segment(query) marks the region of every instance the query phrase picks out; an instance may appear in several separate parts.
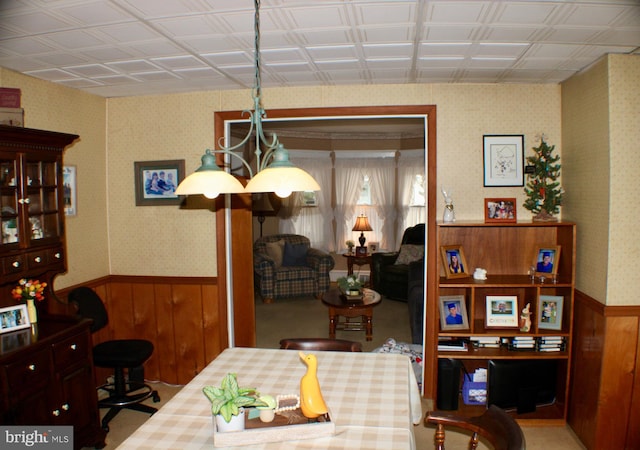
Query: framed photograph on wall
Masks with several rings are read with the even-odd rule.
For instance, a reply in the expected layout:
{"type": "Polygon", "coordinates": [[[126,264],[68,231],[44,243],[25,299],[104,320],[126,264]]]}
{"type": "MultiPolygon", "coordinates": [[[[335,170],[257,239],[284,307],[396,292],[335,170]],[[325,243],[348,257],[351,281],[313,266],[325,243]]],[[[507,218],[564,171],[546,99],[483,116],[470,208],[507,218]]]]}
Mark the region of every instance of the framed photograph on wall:
{"type": "Polygon", "coordinates": [[[516,206],[516,198],[485,198],[485,223],[514,223],[517,221],[516,206]]]}
{"type": "Polygon", "coordinates": [[[445,272],[446,278],[461,278],[470,276],[466,260],[463,249],[461,245],[451,245],[447,246],[441,246],[441,257],[445,272]]]}
{"type": "Polygon", "coordinates": [[[9,307],[0,308],[0,334],[14,331],[30,327],[30,324],[28,316],[27,307],[25,304],[21,304],[9,307]]]}
{"type": "Polygon", "coordinates": [[[77,212],[77,195],[76,191],[77,187],[76,176],[76,166],[69,166],[65,165],[63,168],[63,190],[64,212],[65,216],[76,216],[77,212]]]}
{"type": "Polygon", "coordinates": [[[441,330],[465,330],[469,329],[468,319],[464,295],[455,295],[451,296],[439,296],[439,307],[441,330]]]}
{"type": "Polygon", "coordinates": [[[136,206],[150,206],[179,205],[181,201],[180,197],[174,193],[178,185],[184,178],[185,165],[184,160],[166,160],[162,161],[147,161],[134,163],[135,190],[136,206]]]}
{"type": "Polygon", "coordinates": [[[518,328],[519,324],[518,298],[516,295],[510,296],[486,295],[486,317],[485,326],[488,328],[518,328]]]}
{"type": "Polygon", "coordinates": [[[549,276],[557,274],[561,247],[559,246],[549,245],[551,246],[537,247],[534,260],[535,272],[536,276],[549,276]]]}
{"type": "Polygon", "coordinates": [[[541,329],[562,330],[563,296],[541,295],[540,294],[538,302],[538,328],[541,329]]]}
{"type": "Polygon", "coordinates": [[[507,187],[524,186],[524,135],[483,135],[483,141],[484,163],[484,187],[507,187]]]}

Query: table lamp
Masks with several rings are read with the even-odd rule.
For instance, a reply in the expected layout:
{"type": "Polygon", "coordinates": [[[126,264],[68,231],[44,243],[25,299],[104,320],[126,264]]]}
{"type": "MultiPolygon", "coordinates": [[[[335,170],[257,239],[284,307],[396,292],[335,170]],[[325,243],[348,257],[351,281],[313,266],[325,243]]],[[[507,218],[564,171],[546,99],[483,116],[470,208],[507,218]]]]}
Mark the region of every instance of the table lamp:
{"type": "Polygon", "coordinates": [[[364,231],[373,231],[367,217],[363,214],[357,217],[356,222],[351,231],[360,231],[361,233],[359,240],[360,246],[363,247],[365,246],[366,239],[364,235],[364,231]]]}

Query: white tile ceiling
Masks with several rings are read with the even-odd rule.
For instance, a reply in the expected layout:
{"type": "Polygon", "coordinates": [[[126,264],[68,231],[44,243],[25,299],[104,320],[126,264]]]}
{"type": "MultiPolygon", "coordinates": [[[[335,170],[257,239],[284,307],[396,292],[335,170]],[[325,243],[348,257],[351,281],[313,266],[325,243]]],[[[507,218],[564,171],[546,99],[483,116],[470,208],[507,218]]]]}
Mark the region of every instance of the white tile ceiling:
{"type": "MultiPolygon", "coordinates": [[[[394,83],[559,83],[608,53],[640,53],[640,4],[639,0],[499,1],[466,0],[263,0],[260,11],[262,87],[394,83]]],[[[105,97],[248,88],[254,85],[254,3],[250,0],[0,0],[0,66],[105,97]]]]}

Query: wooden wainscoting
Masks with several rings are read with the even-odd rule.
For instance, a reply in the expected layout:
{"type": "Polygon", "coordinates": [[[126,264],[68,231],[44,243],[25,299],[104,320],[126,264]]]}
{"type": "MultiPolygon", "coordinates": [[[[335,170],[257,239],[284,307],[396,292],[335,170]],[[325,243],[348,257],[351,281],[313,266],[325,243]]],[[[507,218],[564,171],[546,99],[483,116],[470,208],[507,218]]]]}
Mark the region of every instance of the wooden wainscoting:
{"type": "MultiPolygon", "coordinates": [[[[93,335],[93,345],[111,339],[141,338],[151,340],[155,348],[153,356],[145,363],[145,378],[172,384],[186,384],[228,346],[226,320],[226,303],[219,300],[219,288],[216,278],[149,277],[124,276],[111,276],[82,284],[94,289],[106,304],[110,319],[109,326],[93,335]]],[[[62,303],[50,306],[50,313],[74,313],[67,303],[67,295],[75,286],[56,292],[62,303]]],[[[107,370],[96,368],[96,377],[98,386],[111,373],[107,370]]]]}
{"type": "Polygon", "coordinates": [[[626,449],[640,449],[640,364],[640,306],[607,306],[576,290],[575,294],[572,381],[568,418],[568,422],[586,447],[591,450],[626,449]]]}

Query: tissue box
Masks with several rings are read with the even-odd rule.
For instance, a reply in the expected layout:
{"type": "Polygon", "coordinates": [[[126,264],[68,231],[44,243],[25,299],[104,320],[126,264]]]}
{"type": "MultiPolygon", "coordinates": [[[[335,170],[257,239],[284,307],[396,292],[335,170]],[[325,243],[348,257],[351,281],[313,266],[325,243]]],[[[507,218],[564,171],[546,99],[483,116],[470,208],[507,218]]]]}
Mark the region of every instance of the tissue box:
{"type": "Polygon", "coordinates": [[[463,393],[463,401],[465,405],[485,405],[487,400],[487,391],[486,382],[476,382],[470,381],[466,376],[464,377],[462,395],[463,393]]]}

